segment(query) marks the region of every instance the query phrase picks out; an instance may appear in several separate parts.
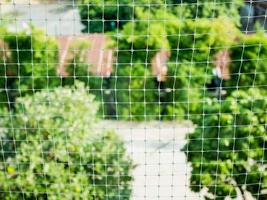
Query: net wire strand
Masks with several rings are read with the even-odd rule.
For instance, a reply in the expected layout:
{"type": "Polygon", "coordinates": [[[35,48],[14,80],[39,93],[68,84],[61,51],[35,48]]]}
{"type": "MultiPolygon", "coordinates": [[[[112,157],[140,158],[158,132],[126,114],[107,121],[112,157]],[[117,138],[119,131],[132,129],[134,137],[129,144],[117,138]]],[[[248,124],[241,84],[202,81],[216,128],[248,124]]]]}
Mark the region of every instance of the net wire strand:
{"type": "MultiPolygon", "coordinates": [[[[201,159],[192,163],[201,165],[198,175],[203,178],[206,172],[201,168],[206,164],[210,164],[205,158],[206,153],[216,153],[216,170],[209,175],[216,177],[214,181],[209,187],[214,186],[214,195],[219,198],[218,192],[221,186],[219,178],[224,174],[219,170],[220,153],[234,153],[257,150],[249,141],[247,150],[236,150],[236,143],[247,138],[260,139],[264,136],[254,136],[251,127],[247,137],[236,136],[238,129],[244,127],[266,126],[266,121],[255,125],[252,121],[248,124],[238,124],[237,116],[244,113],[229,113],[222,110],[225,100],[221,93],[218,99],[219,110],[215,113],[206,113],[205,99],[210,97],[210,93],[205,86],[213,76],[209,70],[214,61],[212,52],[220,50],[222,46],[212,46],[211,41],[208,43],[207,56],[203,61],[196,61],[195,57],[201,49],[195,46],[199,37],[216,35],[218,33],[198,33],[198,24],[194,24],[193,33],[183,34],[180,27],[176,34],[157,34],[158,38],[178,37],[176,48],[170,47],[169,51],[176,55],[167,63],[174,66],[174,73],[165,75],[167,79],[173,78],[171,89],[172,94],[169,101],[162,101],[161,96],[165,91],[162,87],[165,82],[157,81],[154,88],[148,88],[151,80],[156,76],[150,73],[153,64],[150,58],[150,53],[158,53],[163,48],[156,48],[150,49],[151,27],[155,22],[163,25],[163,33],[167,33],[166,22],[183,23],[187,20],[196,21],[202,18],[198,16],[203,3],[198,1],[194,3],[170,3],[166,0],[159,4],[155,3],[142,3],[132,0],[132,19],[120,19],[120,8],[128,6],[118,0],[113,4],[106,4],[104,0],[101,0],[102,19],[87,18],[88,25],[87,31],[90,35],[90,23],[102,21],[101,34],[112,37],[115,33],[106,32],[105,23],[116,21],[115,35],[121,35],[120,24],[130,22],[134,24],[128,34],[123,33],[123,37],[143,38],[145,48],[136,49],[134,39],[130,42],[129,49],[120,49],[120,37],[114,39],[114,56],[112,77],[112,88],[106,88],[107,77],[91,74],[88,69],[85,75],[80,75],[78,69],[84,62],[75,56],[64,64],[73,66],[73,74],[67,76],[75,82],[86,77],[87,86],[95,79],[100,78],[100,88],[88,88],[88,92],[96,94],[96,101],[99,101],[101,110],[98,114],[103,127],[93,127],[93,131],[108,131],[112,129],[122,138],[127,152],[136,163],[136,167],[133,171],[134,181],[130,184],[133,188],[131,199],[203,199],[203,191],[194,194],[189,187],[196,186],[202,189],[206,186],[201,183],[196,185],[189,182],[192,175],[192,164],[185,159],[191,153],[201,153],[201,159]],[[188,6],[196,6],[195,18],[187,18],[181,15],[175,19],[167,19],[168,9],[175,6],[183,7],[188,6]],[[201,129],[201,150],[190,150],[188,144],[183,154],[179,146],[199,139],[186,138],[195,129],[201,129]],[[225,128],[233,128],[233,137],[227,138],[233,140],[232,149],[228,150],[220,150],[220,142],[225,128]],[[188,61],[189,75],[177,75],[179,68],[184,64],[181,55],[188,50],[192,53],[188,61]],[[221,125],[221,117],[224,113],[234,115],[233,125],[221,125]],[[201,125],[196,126],[191,123],[184,124],[176,119],[184,117],[187,122],[191,120],[193,116],[200,117],[201,125]],[[153,19],[153,9],[158,6],[163,6],[163,19],[153,19]],[[184,36],[193,38],[192,48],[181,48],[181,41],[184,36]],[[136,7],[148,9],[146,19],[136,19],[136,7]],[[108,8],[116,8],[116,19],[105,19],[105,13],[108,8]],[[140,35],[134,27],[143,22],[147,25],[147,31],[145,35],[140,35]],[[210,128],[218,128],[217,137],[206,137],[206,131],[210,128]],[[191,74],[196,64],[204,68],[204,74],[197,75],[191,74]],[[193,103],[202,104],[200,113],[191,113],[190,109],[193,103]],[[205,150],[205,142],[217,140],[216,148],[209,150],[205,150]],[[201,91],[202,97],[196,100],[192,99],[188,91],[201,91]],[[218,116],[217,124],[206,125],[208,116],[218,116]],[[130,53],[130,62],[124,62],[118,59],[122,53],[130,53]],[[183,88],[176,88],[180,78],[186,78],[187,86],[183,88]],[[144,69],[144,75],[135,75],[136,65],[142,65],[144,69]],[[194,78],[204,78],[204,85],[194,86],[194,78]],[[129,66],[129,75],[121,75],[120,69],[125,66],[129,66]],[[166,104],[171,106],[173,113],[161,113],[166,104]],[[143,87],[131,88],[137,79],[143,81],[143,87]],[[186,100],[176,99],[176,94],[187,92],[186,100]],[[185,106],[185,114],[175,113],[175,112],[179,105],[185,106]],[[145,54],[142,61],[135,61],[135,55],[140,52],[145,54]],[[113,105],[115,113],[111,114],[106,113],[108,105],[113,105]],[[119,100],[122,92],[127,92],[128,101],[119,100]],[[134,114],[137,104],[143,109],[141,113],[134,114]],[[158,112],[150,113],[150,105],[157,107],[158,112]],[[128,86],[120,89],[120,84],[127,79],[128,86]],[[177,174],[183,176],[184,183],[178,183],[177,174]],[[143,99],[134,100],[139,91],[143,95],[143,99]],[[156,95],[156,99],[149,99],[148,95],[149,91],[156,95]],[[177,133],[185,130],[184,138],[177,137],[177,133]],[[106,98],[107,92],[114,95],[112,100],[106,98]],[[128,111],[124,113],[120,111],[121,106],[127,107],[128,111]],[[173,120],[163,121],[163,117],[169,117],[173,120]],[[183,160],[178,160],[176,156],[182,154],[183,160]],[[141,122],[135,121],[137,117],[143,118],[141,122]],[[167,155],[171,155],[170,159],[166,162],[167,155]],[[178,165],[184,166],[182,171],[178,165]],[[164,182],[169,177],[169,182],[164,182]]],[[[49,2],[38,2],[32,1],[20,3],[13,1],[8,3],[0,2],[0,22],[9,22],[10,16],[6,18],[2,8],[12,5],[12,10],[17,10],[19,6],[27,8],[29,17],[14,16],[15,31],[11,34],[1,35],[1,39],[5,37],[15,37],[16,45],[14,49],[1,49],[0,54],[3,53],[0,63],[5,69],[4,75],[0,75],[0,79],[5,79],[4,88],[0,88],[8,95],[13,91],[18,93],[17,98],[25,98],[24,91],[34,93],[46,91],[51,94],[55,89],[50,87],[49,81],[54,78],[60,78],[59,87],[64,87],[64,75],[49,75],[50,65],[59,65],[60,63],[49,60],[48,54],[61,52],[65,49],[45,49],[45,61],[36,63],[34,56],[38,50],[34,50],[34,36],[30,33],[30,49],[20,47],[19,34],[22,30],[19,24],[23,22],[38,24],[38,22],[45,22],[43,27],[46,41],[54,34],[48,32],[49,22],[54,21],[59,22],[59,27],[63,27],[64,21],[71,21],[73,29],[70,37],[79,38],[76,34],[76,22],[82,20],[73,13],[71,19],[65,18],[63,14],[58,14],[59,18],[53,20],[49,18],[49,2]],[[33,8],[36,4],[45,7],[45,15],[43,19],[36,17],[33,8]],[[36,64],[42,66],[47,70],[45,75],[35,75],[36,64]],[[8,87],[10,78],[18,79],[18,88],[13,89],[8,87]],[[12,53],[16,52],[16,62],[6,61],[8,50],[12,53]],[[23,65],[31,65],[31,73],[27,75],[21,74],[23,65]],[[21,54],[30,52],[31,57],[28,63],[21,61],[21,54]],[[17,75],[8,75],[7,68],[17,65],[17,75]],[[38,88],[35,79],[45,78],[46,82],[43,88],[38,88]],[[24,79],[32,79],[30,87],[26,89],[22,88],[24,79]]],[[[232,59],[231,63],[239,64],[238,72],[233,72],[230,76],[237,76],[236,85],[224,86],[222,79],[219,86],[221,90],[227,90],[234,89],[238,92],[251,88],[262,88],[266,90],[266,84],[257,84],[258,75],[266,75],[266,71],[258,71],[259,63],[267,60],[260,54],[265,44],[248,44],[244,42],[239,44],[224,45],[223,49],[242,48],[240,59],[232,59]],[[256,58],[246,58],[246,50],[250,47],[258,48],[256,58]],[[250,72],[243,72],[244,63],[255,62],[255,70],[250,72]],[[242,76],[252,75],[252,84],[244,87],[241,82],[242,76]]],[[[110,199],[110,188],[116,188],[115,199],[123,199],[127,198],[122,192],[120,183],[126,175],[123,171],[116,174],[109,174],[110,167],[120,167],[108,162],[110,152],[104,153],[103,162],[100,166],[104,167],[104,185],[98,183],[95,163],[98,158],[97,152],[91,148],[92,160],[92,173],[86,173],[92,177],[93,196],[97,195],[98,187],[104,187],[104,199],[110,199]],[[110,177],[117,177],[116,185],[110,184],[110,177]]],[[[0,101],[7,104],[8,115],[0,114],[2,118],[9,117],[10,126],[0,128],[12,131],[12,137],[16,138],[16,131],[21,129],[30,132],[31,128],[25,123],[23,127],[16,127],[16,113],[11,112],[19,103],[8,96],[7,100],[0,101]]],[[[88,12],[99,4],[86,4],[73,1],[54,1],[57,6],[69,6],[73,10],[77,10],[79,6],[87,6],[88,12]]],[[[3,142],[14,142],[14,154],[19,156],[20,152],[17,142],[24,142],[30,146],[31,142],[27,136],[25,140],[10,140],[0,137],[1,151],[6,152],[3,142]]],[[[258,183],[252,183],[248,180],[250,175],[258,175],[258,172],[249,172],[245,171],[244,186],[264,184],[264,173],[260,172],[258,183]]],[[[22,185],[17,192],[10,187],[6,190],[1,189],[0,183],[0,192],[12,197],[16,193],[21,193],[23,199],[28,199],[22,185]]],[[[233,1],[224,1],[222,3],[215,0],[211,2],[213,9],[211,17],[204,17],[212,20],[216,18],[215,9],[222,5],[234,5],[233,1]]],[[[257,160],[262,166],[266,165],[265,156],[266,139],[262,145],[263,155],[257,160]]],[[[242,161],[231,161],[230,179],[243,174],[234,172],[234,165],[242,161]]],[[[48,196],[50,183],[44,171],[41,176],[47,181],[43,194],[48,196]]],[[[255,111],[253,105],[258,99],[252,96],[250,110],[254,115],[261,114],[261,111],[255,111]]],[[[248,16],[248,20],[264,17],[263,26],[266,22],[266,11],[264,15],[248,16]]],[[[251,193],[255,199],[260,199],[262,190],[259,186],[256,194],[251,193]]],[[[119,162],[123,154],[118,150],[115,154],[115,160],[119,162]]],[[[248,22],[243,33],[248,35],[254,33],[249,28],[248,22]]],[[[9,165],[9,160],[3,155],[2,165],[9,165]]],[[[72,152],[68,152],[67,162],[71,163],[72,152]]],[[[81,168],[84,164],[81,159],[78,163],[72,163],[81,168]]],[[[76,174],[69,169],[68,176],[75,178],[76,174]]],[[[44,129],[38,122],[37,131],[41,133],[44,129]]],[[[237,96],[234,100],[237,105],[241,104],[241,100],[237,96]]],[[[105,144],[109,141],[106,137],[99,141],[105,144]]],[[[106,51],[106,47],[99,50],[102,56],[106,51]]],[[[74,47],[74,55],[80,51],[78,47],[74,47]]],[[[42,159],[45,160],[46,152],[42,150],[42,159]]],[[[86,190],[86,184],[80,184],[82,190],[86,190]]],[[[101,72],[105,68],[103,61],[100,67],[101,72]]],[[[58,36],[64,36],[64,31],[59,31],[58,36]]],[[[45,145],[46,139],[41,139],[41,145],[45,145]]],[[[18,167],[22,169],[23,163],[18,162],[18,167]]],[[[69,139],[65,137],[65,144],[70,143],[69,139]]],[[[228,197],[235,197],[230,190],[228,197]]],[[[23,115],[28,116],[27,111],[23,109],[23,115]]],[[[4,171],[5,177],[9,176],[8,172],[4,171]]],[[[249,2],[250,9],[254,6],[249,2]]],[[[84,50],[89,53],[89,47],[84,50]]],[[[234,33],[228,32],[229,37],[234,33]]],[[[252,1],[255,3],[263,1],[252,1]]],[[[20,176],[24,172],[19,172],[20,176]]],[[[71,179],[68,184],[72,184],[71,179]]]]}

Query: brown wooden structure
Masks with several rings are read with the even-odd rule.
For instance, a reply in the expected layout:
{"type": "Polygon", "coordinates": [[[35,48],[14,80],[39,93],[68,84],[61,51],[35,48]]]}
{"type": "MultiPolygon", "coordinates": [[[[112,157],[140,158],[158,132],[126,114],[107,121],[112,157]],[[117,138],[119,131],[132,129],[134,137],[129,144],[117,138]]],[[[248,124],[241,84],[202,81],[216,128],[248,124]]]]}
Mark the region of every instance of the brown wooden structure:
{"type": "Polygon", "coordinates": [[[90,42],[90,47],[80,50],[85,52],[77,52],[81,54],[85,54],[85,61],[88,65],[88,70],[97,76],[108,77],[112,74],[113,56],[113,50],[108,48],[107,49],[108,39],[104,34],[87,34],[89,35],[71,36],[57,36],[58,43],[59,47],[59,64],[57,68],[58,74],[62,76],[67,76],[66,67],[70,63],[73,58],[73,49],[70,49],[72,43],[74,43],[78,40],[90,42]]]}
{"type": "MultiPolygon", "coordinates": [[[[100,34],[96,33],[97,34],[87,34],[76,36],[56,36],[58,42],[59,50],[59,63],[57,67],[57,71],[59,75],[63,76],[63,77],[68,75],[66,70],[67,64],[68,66],[73,58],[73,52],[72,54],[71,44],[74,43],[77,39],[82,41],[86,41],[90,43],[90,46],[86,49],[82,50],[86,52],[79,52],[86,54],[85,61],[88,65],[88,70],[95,75],[103,77],[110,77],[114,60],[114,49],[108,48],[109,40],[104,34],[100,34]]],[[[167,76],[167,63],[170,56],[170,52],[166,50],[160,50],[151,60],[152,71],[152,75],[156,77],[158,82],[162,82],[166,80],[167,76]]]]}

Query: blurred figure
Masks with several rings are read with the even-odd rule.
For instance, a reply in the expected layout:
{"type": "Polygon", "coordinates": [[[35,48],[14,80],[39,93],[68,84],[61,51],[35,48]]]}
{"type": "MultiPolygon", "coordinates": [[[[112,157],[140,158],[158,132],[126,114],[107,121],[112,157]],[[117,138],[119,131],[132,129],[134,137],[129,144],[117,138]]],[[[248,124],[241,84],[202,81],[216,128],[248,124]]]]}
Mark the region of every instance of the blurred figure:
{"type": "Polygon", "coordinates": [[[221,95],[222,96],[226,94],[226,90],[223,90],[223,81],[231,79],[230,78],[229,65],[231,61],[230,56],[228,50],[221,50],[223,51],[219,51],[215,56],[215,58],[213,63],[215,67],[212,70],[213,77],[212,80],[211,84],[207,85],[208,89],[211,90],[215,90],[215,96],[218,98],[216,99],[221,99],[221,95]]]}

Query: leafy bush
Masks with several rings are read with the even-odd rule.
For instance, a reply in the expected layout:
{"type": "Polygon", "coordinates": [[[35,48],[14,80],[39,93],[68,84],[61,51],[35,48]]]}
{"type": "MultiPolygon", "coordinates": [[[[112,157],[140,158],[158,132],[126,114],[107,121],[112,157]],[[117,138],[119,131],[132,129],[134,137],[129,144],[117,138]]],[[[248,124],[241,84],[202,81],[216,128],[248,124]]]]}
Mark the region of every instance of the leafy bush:
{"type": "Polygon", "coordinates": [[[166,12],[167,11],[159,10],[155,11],[154,13],[146,12],[142,9],[136,9],[136,15],[138,20],[125,24],[123,28],[120,33],[115,35],[114,41],[115,45],[117,40],[118,56],[118,63],[135,63],[138,61],[142,63],[147,63],[150,67],[151,60],[157,52],[162,49],[166,50],[170,50],[170,46],[167,35],[171,34],[176,34],[180,27],[180,23],[175,16],[166,12]]]}
{"type": "MultiPolygon", "coordinates": [[[[110,88],[111,78],[103,77],[96,75],[89,70],[92,66],[88,66],[87,54],[90,43],[84,40],[79,40],[75,39],[72,43],[69,50],[71,52],[70,57],[69,64],[66,68],[67,75],[63,79],[63,85],[71,85],[75,84],[75,81],[78,80],[82,82],[89,87],[89,92],[95,95],[97,101],[102,102],[99,108],[98,115],[104,118],[114,118],[115,113],[114,108],[114,92],[110,88]]],[[[108,41],[106,46],[113,45],[108,41]]]]}
{"type": "Polygon", "coordinates": [[[98,0],[81,0],[80,2],[79,9],[82,23],[85,27],[82,32],[87,32],[92,33],[97,32],[104,33],[102,32],[112,31],[118,28],[122,28],[124,24],[125,24],[135,18],[135,9],[140,7],[146,10],[150,9],[151,11],[155,10],[159,8],[164,8],[164,5],[166,5],[166,0],[139,0],[138,2],[134,2],[130,0],[104,0],[106,1],[98,0]]]}
{"type": "Polygon", "coordinates": [[[240,23],[239,9],[241,8],[244,2],[241,0],[234,0],[230,2],[226,0],[217,0],[216,2],[212,0],[172,0],[177,4],[178,4],[174,10],[179,14],[185,18],[191,19],[202,18],[215,18],[223,16],[229,17],[230,15],[231,20],[237,25],[241,24],[240,23]]]}
{"type": "Polygon", "coordinates": [[[160,113],[159,104],[158,90],[155,83],[156,79],[152,77],[150,71],[141,64],[136,64],[132,66],[120,67],[117,71],[116,76],[113,77],[112,84],[111,88],[115,88],[115,97],[116,105],[114,105],[116,110],[116,116],[122,119],[141,120],[145,120],[154,119],[158,117],[160,113]]]}
{"type": "Polygon", "coordinates": [[[215,53],[234,44],[237,37],[239,37],[241,33],[229,19],[222,17],[212,19],[180,20],[174,15],[162,10],[158,10],[152,13],[146,12],[141,9],[136,9],[136,15],[139,20],[125,24],[122,30],[114,37],[115,43],[117,40],[118,54],[118,63],[134,63],[138,61],[150,64],[151,60],[158,51],[162,50],[169,50],[171,54],[170,60],[174,62],[180,61],[189,61],[195,63],[211,63],[215,53]]]}
{"type": "Polygon", "coordinates": [[[47,36],[41,31],[33,27],[29,27],[28,30],[16,33],[5,31],[0,38],[5,44],[4,50],[7,54],[5,61],[1,61],[0,66],[0,82],[3,96],[9,97],[7,98],[1,99],[2,103],[13,102],[17,96],[21,96],[27,94],[31,94],[45,88],[52,88],[59,85],[60,83],[56,73],[56,66],[58,62],[58,50],[56,41],[52,38],[47,36]]]}
{"type": "Polygon", "coordinates": [[[131,191],[131,176],[132,162],[127,155],[122,141],[112,132],[98,132],[95,126],[96,121],[97,103],[93,102],[94,97],[87,94],[87,89],[80,83],[74,88],[57,88],[53,92],[43,91],[36,94],[30,97],[19,98],[15,107],[16,113],[12,113],[2,112],[1,128],[0,133],[1,138],[0,187],[0,199],[99,199],[117,199],[119,195],[123,199],[129,199],[131,191]]]}
{"type": "Polygon", "coordinates": [[[176,0],[139,0],[138,2],[134,2],[130,0],[108,0],[104,1],[98,0],[80,0],[79,8],[82,24],[86,27],[82,30],[85,32],[99,32],[101,33],[114,30],[117,28],[121,29],[126,23],[134,19],[138,19],[138,9],[142,10],[147,11],[152,14],[159,11],[166,11],[167,14],[173,13],[177,20],[190,19],[207,18],[212,19],[223,16],[227,17],[231,16],[231,21],[235,21],[235,24],[239,25],[239,9],[243,4],[243,0],[235,0],[231,3],[224,0],[214,2],[213,0],[206,1],[188,0],[184,1],[176,0]]]}
{"type": "MultiPolygon", "coordinates": [[[[214,19],[201,19],[180,21],[174,15],[162,10],[155,11],[151,14],[141,9],[136,9],[136,15],[140,20],[125,24],[119,35],[114,39],[118,42],[118,61],[121,65],[118,65],[118,71],[130,63],[134,63],[136,67],[145,68],[151,71],[151,62],[156,53],[162,50],[169,51],[171,55],[168,66],[168,73],[166,83],[162,83],[161,93],[154,96],[149,95],[149,102],[155,102],[159,103],[161,97],[161,101],[160,110],[156,110],[150,114],[155,116],[160,114],[164,119],[184,118],[188,119],[189,115],[200,113],[201,106],[200,103],[205,91],[205,84],[211,81],[212,71],[212,63],[215,53],[234,44],[236,39],[241,33],[229,19],[221,17],[214,19]],[[146,19],[154,19],[151,21],[146,19]]],[[[158,85],[155,80],[150,86],[155,90],[159,89],[158,85]]],[[[126,71],[121,70],[120,76],[128,76],[126,71]]],[[[145,109],[140,109],[140,113],[135,115],[143,115],[145,109]]],[[[147,87],[145,92],[152,88],[147,87]]],[[[138,88],[144,88],[141,84],[138,88]]]]}
{"type": "Polygon", "coordinates": [[[67,66],[65,66],[66,74],[63,79],[63,85],[71,85],[75,84],[75,80],[79,80],[85,83],[85,84],[88,83],[88,80],[90,77],[89,67],[87,62],[88,50],[90,47],[90,42],[84,39],[73,39],[68,50],[69,54],[68,55],[67,66]]]}
{"type": "Polygon", "coordinates": [[[235,44],[235,40],[241,33],[229,19],[222,17],[214,19],[206,19],[186,20],[182,23],[179,29],[176,29],[168,39],[170,43],[172,51],[171,55],[173,60],[185,60],[195,62],[207,63],[208,62],[210,63],[215,53],[232,45],[235,44]]]}
{"type": "Polygon", "coordinates": [[[167,30],[169,36],[167,38],[169,42],[171,51],[171,57],[168,66],[168,75],[165,86],[173,91],[167,93],[167,107],[165,108],[167,113],[167,118],[182,118],[194,120],[197,115],[202,114],[202,109],[203,97],[211,95],[205,89],[206,84],[211,82],[214,56],[215,56],[217,52],[230,46],[235,44],[235,39],[241,34],[232,22],[226,18],[221,17],[214,19],[207,19],[185,20],[177,26],[169,26],[167,30]]]}
{"type": "Polygon", "coordinates": [[[267,196],[262,193],[267,187],[267,160],[266,131],[267,117],[266,113],[267,105],[267,101],[266,96],[262,95],[258,89],[250,89],[247,91],[236,91],[229,97],[225,100],[220,102],[216,100],[207,99],[203,107],[203,114],[197,122],[197,126],[194,132],[188,136],[186,146],[182,149],[186,152],[187,160],[191,163],[192,169],[190,182],[192,190],[197,192],[204,188],[208,189],[206,199],[224,199],[228,196],[235,198],[239,190],[244,197],[245,192],[249,192],[258,199],[266,199],[267,196]]]}
{"type": "Polygon", "coordinates": [[[246,90],[250,87],[256,87],[264,89],[266,87],[267,73],[267,67],[266,63],[267,55],[267,40],[264,35],[258,34],[253,35],[242,35],[239,39],[238,43],[230,49],[232,61],[230,68],[231,72],[231,78],[226,84],[230,91],[237,89],[242,89],[246,90]]]}
{"type": "Polygon", "coordinates": [[[120,0],[118,4],[122,4],[122,6],[117,5],[117,0],[99,1],[101,0],[82,0],[80,5],[79,7],[81,19],[82,24],[85,25],[83,32],[88,32],[92,33],[97,32],[103,32],[113,30],[117,28],[118,25],[120,28],[123,23],[121,24],[118,23],[117,20],[131,20],[132,14],[133,11],[129,0],[120,0]]]}
{"type": "Polygon", "coordinates": [[[168,63],[168,78],[166,81],[166,88],[170,90],[167,94],[167,102],[166,106],[167,118],[172,119],[176,118],[181,119],[191,117],[200,112],[199,110],[201,107],[203,102],[202,98],[204,97],[205,91],[205,83],[210,81],[209,70],[205,69],[206,65],[204,66],[200,64],[196,64],[188,62],[181,63],[168,63]]]}

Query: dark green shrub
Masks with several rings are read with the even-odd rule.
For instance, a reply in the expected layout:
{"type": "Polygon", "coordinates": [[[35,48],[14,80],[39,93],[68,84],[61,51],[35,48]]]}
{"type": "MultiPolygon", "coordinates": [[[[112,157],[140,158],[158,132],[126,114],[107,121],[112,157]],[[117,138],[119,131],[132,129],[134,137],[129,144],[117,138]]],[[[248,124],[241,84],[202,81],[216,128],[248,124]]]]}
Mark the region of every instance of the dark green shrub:
{"type": "Polygon", "coordinates": [[[154,13],[145,12],[141,9],[137,9],[136,13],[138,20],[125,24],[123,28],[119,33],[115,35],[114,40],[114,44],[117,44],[118,52],[118,62],[122,64],[128,65],[130,63],[135,63],[140,62],[144,64],[147,63],[150,69],[151,58],[152,59],[156,53],[162,49],[169,50],[170,46],[167,35],[171,33],[175,32],[179,30],[180,23],[175,16],[161,10],[158,10],[154,13]],[[165,24],[163,21],[165,18],[165,24]]]}
{"type": "Polygon", "coordinates": [[[101,33],[114,30],[117,28],[121,29],[123,26],[125,24],[133,19],[138,19],[138,14],[136,14],[138,9],[141,9],[145,11],[149,11],[151,14],[160,10],[164,10],[168,13],[173,13],[179,20],[186,19],[190,19],[207,18],[212,19],[223,16],[229,17],[235,24],[239,25],[239,9],[243,4],[243,0],[235,0],[232,2],[222,0],[214,2],[213,0],[205,1],[201,0],[201,1],[192,0],[187,1],[173,0],[139,0],[138,2],[129,0],[108,0],[104,1],[98,0],[81,0],[79,3],[79,9],[82,23],[85,27],[82,32],[99,32],[101,33]]]}
{"type": "Polygon", "coordinates": [[[105,1],[95,0],[91,1],[87,0],[82,0],[80,5],[79,7],[81,19],[82,24],[86,27],[83,30],[83,32],[87,32],[91,33],[98,32],[102,33],[108,31],[116,29],[117,27],[121,27],[125,22],[124,20],[129,21],[127,20],[131,20],[133,12],[133,7],[132,9],[131,1],[127,0],[120,0],[119,2],[116,0],[111,0],[105,1]],[[121,4],[123,5],[117,5],[117,3],[121,4]],[[120,20],[120,24],[118,21],[116,20],[120,20]]]}
{"type": "MultiPolygon", "coordinates": [[[[112,89],[111,91],[110,84],[110,79],[112,78],[107,77],[103,77],[93,74],[90,69],[92,66],[88,65],[87,55],[90,44],[87,40],[74,40],[70,46],[69,51],[70,55],[69,65],[66,66],[66,70],[67,74],[63,79],[62,85],[71,85],[75,84],[75,81],[78,80],[82,82],[89,87],[89,92],[95,95],[97,101],[101,102],[99,108],[98,115],[103,118],[109,117],[113,118],[114,112],[114,101],[113,103],[114,97],[114,93],[112,89]]],[[[110,43],[106,44],[110,46],[110,43]]]]}
{"type": "Polygon", "coordinates": [[[241,34],[240,32],[229,19],[221,17],[220,18],[210,19],[185,20],[181,23],[180,28],[173,32],[168,38],[172,50],[171,54],[173,60],[185,60],[199,63],[207,63],[212,64],[211,62],[215,53],[221,50],[229,47],[235,43],[235,39],[241,34]]]}
{"type": "Polygon", "coordinates": [[[192,19],[203,18],[209,18],[211,19],[223,16],[229,17],[236,25],[240,25],[239,19],[240,21],[239,10],[242,6],[244,2],[241,0],[235,0],[231,1],[225,0],[215,0],[217,1],[209,0],[174,0],[172,1],[178,5],[174,9],[179,15],[181,11],[184,18],[192,19]]]}
{"type": "Polygon", "coordinates": [[[53,91],[42,91],[30,97],[18,98],[14,113],[2,112],[1,128],[0,133],[1,138],[0,175],[0,199],[92,199],[116,199],[120,197],[123,199],[129,199],[131,192],[131,176],[132,162],[126,154],[122,141],[112,132],[106,132],[96,131],[96,115],[98,104],[94,102],[94,97],[88,94],[88,89],[79,83],[75,88],[58,88],[53,91]]]}
{"type": "Polygon", "coordinates": [[[153,11],[159,9],[159,8],[164,9],[173,8],[170,6],[165,7],[168,5],[165,0],[139,0],[138,2],[134,2],[130,0],[104,0],[106,1],[98,0],[81,0],[79,4],[79,10],[82,24],[86,27],[83,30],[83,32],[93,33],[97,32],[104,33],[102,32],[112,31],[118,28],[121,29],[123,25],[135,18],[136,14],[136,8],[141,8],[147,10],[153,11]]]}
{"type": "Polygon", "coordinates": [[[173,62],[189,61],[194,63],[207,64],[211,65],[215,53],[223,49],[228,48],[234,44],[235,44],[235,39],[240,36],[241,33],[229,19],[221,17],[220,18],[212,19],[180,20],[174,15],[161,10],[157,10],[152,14],[137,8],[136,14],[139,20],[127,23],[120,32],[114,39],[114,44],[118,43],[118,63],[134,63],[138,62],[150,64],[151,60],[158,51],[162,50],[169,50],[171,54],[170,60],[173,62]]]}
{"type": "MultiPolygon", "coordinates": [[[[150,98],[150,102],[154,101],[160,104],[159,109],[154,114],[155,116],[160,114],[164,119],[172,119],[192,117],[192,114],[201,113],[200,109],[203,96],[209,96],[208,92],[205,93],[205,85],[211,81],[214,55],[221,50],[229,47],[235,43],[235,39],[241,34],[232,22],[226,18],[221,17],[214,19],[204,19],[188,20],[182,21],[178,19],[173,15],[162,10],[158,10],[151,14],[140,9],[137,9],[136,16],[141,20],[125,24],[122,30],[115,40],[118,41],[118,70],[126,65],[133,63],[137,66],[143,67],[151,71],[151,62],[156,53],[162,50],[169,51],[171,54],[169,61],[167,78],[166,83],[160,83],[161,91],[155,98],[150,98]],[[151,21],[146,19],[154,19],[151,21]]],[[[153,88],[159,89],[159,85],[155,80],[153,88]]],[[[119,76],[127,76],[125,71],[121,71],[119,76]]],[[[140,117],[143,115],[143,109],[141,109],[140,117]]],[[[144,88],[141,84],[138,88],[144,88]]]]}
{"type": "Polygon", "coordinates": [[[242,89],[246,90],[251,87],[256,87],[264,89],[266,88],[267,72],[267,67],[266,63],[267,57],[267,40],[265,36],[260,34],[253,35],[242,35],[239,39],[238,43],[230,49],[231,54],[232,62],[230,66],[231,75],[231,79],[225,83],[228,88],[230,92],[236,89],[242,89]]]}
{"type": "Polygon", "coordinates": [[[266,200],[267,196],[262,193],[267,187],[267,160],[266,131],[267,117],[266,113],[267,107],[267,101],[266,96],[261,94],[259,90],[255,89],[250,89],[246,91],[236,91],[225,100],[220,102],[216,100],[206,99],[203,109],[203,113],[198,120],[194,133],[189,134],[187,138],[187,143],[183,149],[186,154],[188,162],[191,163],[192,169],[190,181],[192,191],[199,192],[204,188],[208,188],[206,199],[225,199],[229,196],[235,199],[238,190],[244,196],[245,192],[249,192],[257,199],[266,200]],[[211,198],[207,197],[210,195],[214,197],[211,198]]]}
{"type": "Polygon", "coordinates": [[[155,82],[157,82],[155,78],[151,76],[150,70],[139,64],[132,65],[134,66],[120,67],[117,71],[117,73],[113,76],[111,88],[114,89],[115,93],[114,92],[116,105],[114,105],[116,110],[116,116],[122,119],[139,120],[149,120],[158,118],[160,113],[159,100],[159,92],[155,82]]]}
{"type": "Polygon", "coordinates": [[[16,96],[22,96],[26,94],[32,94],[37,91],[52,88],[59,85],[60,81],[56,73],[56,66],[58,62],[58,49],[56,41],[52,38],[47,36],[41,31],[33,27],[29,27],[28,30],[16,33],[5,31],[5,33],[1,35],[0,39],[5,43],[5,47],[4,51],[8,54],[4,62],[1,61],[0,77],[0,81],[2,92],[2,94],[8,98],[1,100],[5,105],[9,101],[14,103],[16,96]]]}
{"type": "Polygon", "coordinates": [[[88,50],[90,47],[90,43],[87,39],[74,39],[72,40],[68,50],[68,57],[67,62],[65,66],[66,75],[63,78],[62,86],[63,85],[71,85],[75,84],[75,80],[79,80],[83,82],[87,87],[90,76],[89,68],[92,67],[88,65],[88,59],[87,61],[88,54],[88,50]]]}
{"type": "Polygon", "coordinates": [[[184,119],[182,118],[188,119],[202,112],[201,107],[202,109],[203,97],[206,95],[208,95],[205,89],[205,84],[210,81],[211,77],[209,68],[207,68],[207,64],[204,65],[187,62],[181,63],[168,63],[168,77],[166,81],[166,87],[167,91],[166,96],[167,105],[166,103],[167,119],[174,119],[184,119]]]}

